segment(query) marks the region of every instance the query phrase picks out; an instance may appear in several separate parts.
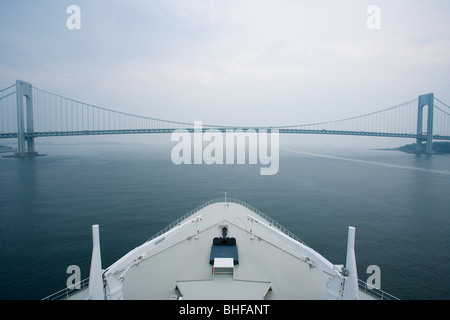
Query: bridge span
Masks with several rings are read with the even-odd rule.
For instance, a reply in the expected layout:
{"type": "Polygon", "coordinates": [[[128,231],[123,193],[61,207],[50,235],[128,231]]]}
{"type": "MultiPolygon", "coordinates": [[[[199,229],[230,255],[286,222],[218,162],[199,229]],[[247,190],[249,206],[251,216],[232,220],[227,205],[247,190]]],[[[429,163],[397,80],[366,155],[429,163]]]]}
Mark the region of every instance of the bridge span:
{"type": "MultiPolygon", "coordinates": [[[[191,132],[197,130],[193,123],[189,123],[166,120],[131,114],[93,105],[59,95],[34,87],[29,83],[17,79],[15,84],[0,90],[0,139],[17,139],[17,157],[39,156],[35,149],[35,139],[42,137],[135,134],[152,134],[171,133],[177,130],[184,130],[191,132]]],[[[433,93],[427,93],[408,101],[375,112],[338,120],[307,124],[268,127],[203,125],[201,130],[226,132],[231,130],[277,132],[287,134],[342,135],[416,139],[417,153],[432,154],[433,141],[450,141],[450,106],[435,97],[433,93]]]]}

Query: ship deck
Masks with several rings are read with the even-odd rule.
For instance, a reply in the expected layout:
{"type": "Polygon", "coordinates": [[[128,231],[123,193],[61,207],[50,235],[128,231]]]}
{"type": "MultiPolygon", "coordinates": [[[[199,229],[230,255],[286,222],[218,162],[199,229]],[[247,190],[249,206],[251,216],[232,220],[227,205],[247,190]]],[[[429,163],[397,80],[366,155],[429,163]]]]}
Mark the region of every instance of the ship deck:
{"type": "MultiPolygon", "coordinates": [[[[167,232],[156,237],[133,250],[106,270],[105,275],[113,276],[122,282],[122,299],[171,299],[198,300],[219,299],[223,300],[294,299],[326,299],[327,282],[332,276],[306,259],[304,254],[294,247],[283,238],[261,226],[261,223],[274,227],[274,220],[267,220],[245,205],[238,203],[222,201],[206,205],[175,225],[167,232]],[[222,236],[224,226],[227,230],[227,237],[236,239],[238,264],[234,264],[232,258],[215,260],[216,266],[210,264],[213,239],[222,236]],[[248,216],[257,217],[259,224],[251,220],[248,216]]],[[[87,289],[70,297],[70,299],[81,299],[87,297],[87,289]]],[[[372,299],[372,296],[360,291],[359,299],[372,299]]]]}

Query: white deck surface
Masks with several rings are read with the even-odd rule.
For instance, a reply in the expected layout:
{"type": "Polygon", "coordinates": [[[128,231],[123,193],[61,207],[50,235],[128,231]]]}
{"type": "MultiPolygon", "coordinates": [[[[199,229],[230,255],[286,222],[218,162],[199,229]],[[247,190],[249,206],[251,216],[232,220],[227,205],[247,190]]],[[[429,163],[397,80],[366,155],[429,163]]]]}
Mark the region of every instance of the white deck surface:
{"type": "MultiPolygon", "coordinates": [[[[251,239],[250,228],[247,216],[254,213],[243,206],[233,203],[217,203],[206,207],[197,212],[194,216],[202,215],[202,221],[200,225],[198,239],[194,237],[187,239],[186,235],[182,234],[166,243],[162,242],[157,253],[133,267],[127,272],[123,286],[124,299],[168,299],[171,295],[180,294],[176,287],[177,281],[208,280],[213,280],[212,267],[209,263],[210,254],[213,238],[221,236],[222,226],[228,226],[228,236],[236,238],[239,258],[239,264],[234,267],[234,279],[238,280],[272,282],[272,291],[268,292],[266,299],[324,299],[326,295],[325,287],[326,281],[320,272],[316,268],[312,268],[298,257],[293,249],[276,238],[266,239],[251,239]]],[[[244,298],[239,293],[239,282],[235,282],[236,291],[228,290],[225,299],[244,298]]],[[[198,292],[198,297],[192,294],[183,298],[201,299],[208,296],[208,292],[198,292]]],[[[255,293],[249,293],[247,299],[255,299],[255,293]]]]}
{"type": "Polygon", "coordinates": [[[271,288],[271,282],[237,280],[233,279],[232,275],[215,275],[214,279],[195,281],[178,281],[176,286],[184,300],[263,300],[271,288]]]}

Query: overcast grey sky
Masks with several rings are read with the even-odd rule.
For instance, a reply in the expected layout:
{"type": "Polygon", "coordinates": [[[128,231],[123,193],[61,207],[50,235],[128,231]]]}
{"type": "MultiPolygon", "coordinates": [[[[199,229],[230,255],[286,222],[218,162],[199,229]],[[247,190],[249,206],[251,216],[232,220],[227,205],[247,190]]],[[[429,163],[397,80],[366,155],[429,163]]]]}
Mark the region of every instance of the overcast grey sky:
{"type": "Polygon", "coordinates": [[[410,100],[421,94],[432,92],[443,101],[450,103],[450,0],[349,1],[299,0],[215,0],[97,1],[50,1],[0,0],[0,89],[22,79],[42,89],[100,106],[140,115],[185,122],[200,120],[205,123],[239,125],[290,125],[335,120],[379,110],[410,100]],[[66,22],[70,15],[66,12],[68,5],[78,5],[81,10],[81,30],[68,30],[66,22]],[[380,29],[370,30],[366,22],[371,16],[366,10],[371,4],[380,7],[380,29]]]}

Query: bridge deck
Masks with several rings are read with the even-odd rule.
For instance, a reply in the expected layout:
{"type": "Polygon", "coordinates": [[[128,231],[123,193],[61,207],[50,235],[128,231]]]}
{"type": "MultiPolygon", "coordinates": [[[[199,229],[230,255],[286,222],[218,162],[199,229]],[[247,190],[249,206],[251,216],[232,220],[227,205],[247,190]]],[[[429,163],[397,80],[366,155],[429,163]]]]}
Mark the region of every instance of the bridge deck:
{"type": "MultiPolygon", "coordinates": [[[[202,128],[202,133],[211,130],[221,132],[227,132],[227,130],[244,130],[242,131],[254,130],[257,132],[264,130],[278,130],[279,133],[290,134],[310,134],[333,135],[346,135],[361,136],[384,137],[389,137],[406,138],[426,140],[426,134],[419,135],[411,133],[374,132],[358,131],[319,130],[297,129],[289,129],[273,127],[269,128],[251,127],[221,127],[217,128],[202,128]]],[[[41,137],[72,136],[95,135],[135,134],[146,134],[171,133],[181,129],[175,128],[169,128],[165,129],[139,129],[117,130],[93,130],[71,131],[54,131],[42,132],[26,133],[25,136],[26,139],[41,137]]],[[[17,138],[17,133],[0,133],[0,138],[17,138]]],[[[433,140],[450,140],[450,136],[437,135],[433,135],[433,140]]],[[[187,128],[186,131],[190,132],[194,132],[193,128],[187,128]]]]}

